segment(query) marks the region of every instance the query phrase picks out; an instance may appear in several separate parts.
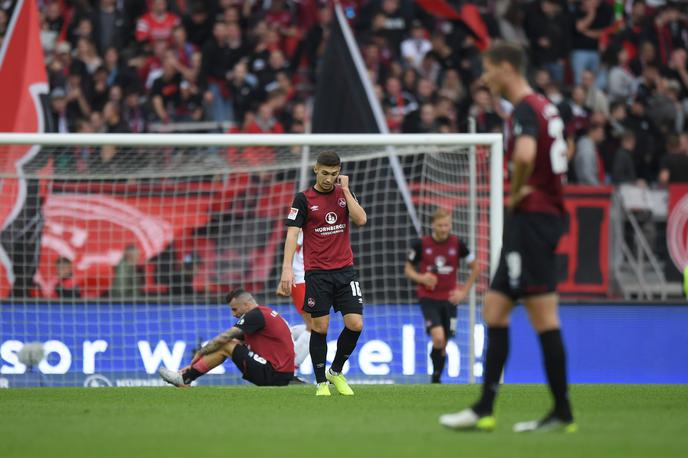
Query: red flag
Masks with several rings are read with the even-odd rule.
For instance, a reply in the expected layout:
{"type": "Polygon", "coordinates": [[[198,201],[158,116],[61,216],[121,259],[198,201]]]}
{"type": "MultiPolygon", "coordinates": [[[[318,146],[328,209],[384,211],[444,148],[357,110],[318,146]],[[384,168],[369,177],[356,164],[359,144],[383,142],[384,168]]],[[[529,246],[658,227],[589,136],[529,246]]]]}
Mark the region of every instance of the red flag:
{"type": "MultiPolygon", "coordinates": [[[[45,132],[44,117],[40,95],[49,93],[45,68],[45,60],[40,41],[39,13],[35,0],[18,0],[0,51],[0,99],[4,105],[0,113],[0,132],[45,132]]],[[[2,190],[2,198],[0,202],[0,229],[4,230],[15,220],[26,202],[27,186],[22,167],[37,154],[40,148],[36,146],[17,145],[0,148],[0,186],[2,190]]],[[[0,297],[8,297],[14,282],[14,273],[11,259],[4,247],[0,245],[0,297]]]]}
{"type": "Polygon", "coordinates": [[[483,20],[477,7],[471,3],[463,4],[459,13],[445,0],[417,0],[417,3],[426,11],[435,16],[447,19],[461,21],[469,28],[476,38],[476,45],[482,52],[490,46],[490,39],[486,25],[483,20]]]}

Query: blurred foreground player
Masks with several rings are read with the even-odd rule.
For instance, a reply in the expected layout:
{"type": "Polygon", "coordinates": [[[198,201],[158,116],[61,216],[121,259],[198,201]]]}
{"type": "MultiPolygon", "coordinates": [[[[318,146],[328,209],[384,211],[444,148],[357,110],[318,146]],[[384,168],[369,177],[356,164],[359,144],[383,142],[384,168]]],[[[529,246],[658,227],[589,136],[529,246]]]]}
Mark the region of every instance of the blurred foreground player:
{"type": "Polygon", "coordinates": [[[576,430],[568,395],[565,352],[560,329],[556,288],[557,274],[555,251],[564,226],[563,180],[567,169],[567,146],[563,136],[564,125],[555,106],[542,96],[535,93],[525,79],[525,58],[521,49],[511,44],[496,44],[483,57],[484,73],[482,79],[493,93],[502,95],[514,105],[511,126],[507,134],[507,159],[510,163],[510,194],[504,228],[503,244],[498,267],[486,296],[483,311],[484,319],[488,327],[488,342],[481,397],[474,405],[460,412],[441,416],[440,423],[449,428],[491,430],[495,429],[494,403],[499,387],[500,379],[508,355],[510,315],[518,299],[522,298],[532,325],[539,335],[549,387],[554,399],[554,408],[540,420],[518,423],[513,428],[515,432],[559,430],[572,433],[576,430]]]}
{"type": "Polygon", "coordinates": [[[232,311],[233,316],[239,318],[234,326],[212,339],[196,353],[190,365],[178,371],[173,371],[163,367],[159,371],[161,378],[167,382],[178,387],[187,387],[193,381],[222,363],[230,357],[242,374],[244,379],[258,386],[287,386],[294,377],[294,349],[290,330],[284,319],[271,309],[258,304],[250,293],[239,288],[227,295],[227,301],[232,311]]]}

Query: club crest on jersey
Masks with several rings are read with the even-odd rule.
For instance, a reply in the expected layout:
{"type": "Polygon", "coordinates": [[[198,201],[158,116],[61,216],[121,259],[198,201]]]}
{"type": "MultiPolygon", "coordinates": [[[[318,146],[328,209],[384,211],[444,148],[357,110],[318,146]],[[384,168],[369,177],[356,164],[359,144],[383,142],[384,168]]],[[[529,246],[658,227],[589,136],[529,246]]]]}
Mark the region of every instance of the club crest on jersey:
{"type": "Polygon", "coordinates": [[[325,221],[329,224],[332,225],[336,223],[337,221],[337,217],[336,213],[332,212],[328,212],[325,217],[325,221]]]}
{"type": "Polygon", "coordinates": [[[295,220],[298,214],[298,209],[293,207],[291,207],[287,218],[290,220],[295,220]]]}
{"type": "Polygon", "coordinates": [[[346,207],[346,202],[345,198],[339,198],[338,201],[338,205],[343,208],[346,207]]]}

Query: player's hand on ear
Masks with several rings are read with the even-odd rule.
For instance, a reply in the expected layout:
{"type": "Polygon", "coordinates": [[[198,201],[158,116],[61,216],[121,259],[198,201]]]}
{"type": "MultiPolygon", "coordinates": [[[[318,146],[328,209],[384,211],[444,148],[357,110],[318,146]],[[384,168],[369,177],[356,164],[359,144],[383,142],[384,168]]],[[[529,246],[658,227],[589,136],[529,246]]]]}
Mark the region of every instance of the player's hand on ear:
{"type": "Polygon", "coordinates": [[[346,175],[339,175],[337,179],[336,183],[344,189],[348,189],[349,187],[349,177],[346,175]]]}

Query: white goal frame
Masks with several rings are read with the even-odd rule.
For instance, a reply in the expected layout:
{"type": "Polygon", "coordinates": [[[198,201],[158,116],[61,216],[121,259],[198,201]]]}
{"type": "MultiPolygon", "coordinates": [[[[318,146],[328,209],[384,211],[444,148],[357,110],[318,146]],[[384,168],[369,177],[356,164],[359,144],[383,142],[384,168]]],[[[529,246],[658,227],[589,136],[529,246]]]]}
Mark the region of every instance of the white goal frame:
{"type": "MultiPolygon", "coordinates": [[[[0,145],[73,146],[102,146],[106,145],[121,146],[161,147],[168,146],[180,147],[281,146],[385,146],[392,155],[394,146],[427,145],[466,147],[469,155],[469,175],[470,179],[469,212],[470,226],[469,247],[474,252],[476,244],[476,218],[477,208],[476,185],[476,145],[484,145],[490,148],[489,213],[489,243],[490,255],[489,278],[492,279],[498,264],[502,241],[503,225],[503,134],[276,134],[260,135],[238,134],[82,134],[0,133],[0,145]]],[[[474,368],[475,364],[474,340],[476,312],[475,286],[471,292],[469,300],[469,312],[470,318],[469,341],[470,351],[469,378],[470,384],[475,382],[474,368]]],[[[23,178],[23,170],[17,170],[17,178],[23,178]]]]}

